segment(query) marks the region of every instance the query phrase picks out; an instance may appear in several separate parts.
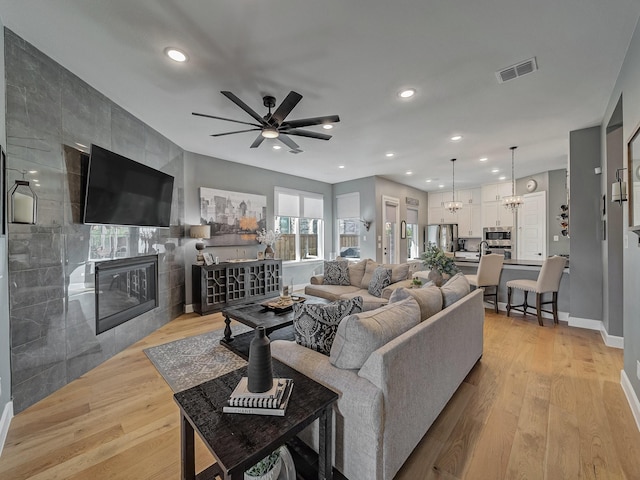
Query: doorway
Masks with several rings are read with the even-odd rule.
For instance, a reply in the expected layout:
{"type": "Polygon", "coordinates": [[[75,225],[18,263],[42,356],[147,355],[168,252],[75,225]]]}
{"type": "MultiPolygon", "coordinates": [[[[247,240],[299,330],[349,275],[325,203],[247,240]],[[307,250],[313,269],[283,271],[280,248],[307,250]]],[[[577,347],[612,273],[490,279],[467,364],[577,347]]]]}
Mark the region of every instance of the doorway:
{"type": "Polygon", "coordinates": [[[546,191],[540,191],[523,196],[524,204],[518,211],[517,258],[520,260],[543,260],[547,257],[546,234],[546,226],[547,222],[546,209],[546,191]]]}
{"type": "Polygon", "coordinates": [[[382,251],[383,255],[382,262],[388,264],[395,263],[399,263],[399,205],[399,199],[383,195],[382,200],[383,226],[382,239],[382,251]]]}

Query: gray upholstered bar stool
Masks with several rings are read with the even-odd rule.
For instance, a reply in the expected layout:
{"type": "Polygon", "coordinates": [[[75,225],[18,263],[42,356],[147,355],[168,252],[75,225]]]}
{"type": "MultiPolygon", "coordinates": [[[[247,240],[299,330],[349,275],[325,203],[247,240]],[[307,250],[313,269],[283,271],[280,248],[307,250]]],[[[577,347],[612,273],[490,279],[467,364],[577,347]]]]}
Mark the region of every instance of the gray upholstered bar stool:
{"type": "Polygon", "coordinates": [[[506,285],[508,291],[507,316],[509,316],[511,310],[519,311],[526,315],[527,309],[533,307],[528,305],[527,300],[528,293],[532,292],[536,293],[536,311],[539,324],[543,327],[542,312],[551,313],[553,316],[554,323],[558,323],[557,306],[557,296],[561,278],[566,262],[565,257],[555,256],[546,258],[539,273],[537,280],[528,280],[528,279],[508,281],[506,285]],[[524,291],[524,304],[511,306],[512,290],[514,288],[524,291]],[[552,300],[543,302],[541,297],[545,293],[552,293],[552,300]],[[552,311],[541,309],[544,304],[552,304],[552,311]]]}
{"type": "Polygon", "coordinates": [[[483,298],[494,297],[494,307],[495,313],[498,313],[498,289],[499,281],[504,259],[504,255],[494,254],[488,254],[480,257],[477,273],[474,275],[465,275],[470,285],[484,290],[483,298]],[[494,292],[487,292],[487,288],[494,288],[494,292]]]}

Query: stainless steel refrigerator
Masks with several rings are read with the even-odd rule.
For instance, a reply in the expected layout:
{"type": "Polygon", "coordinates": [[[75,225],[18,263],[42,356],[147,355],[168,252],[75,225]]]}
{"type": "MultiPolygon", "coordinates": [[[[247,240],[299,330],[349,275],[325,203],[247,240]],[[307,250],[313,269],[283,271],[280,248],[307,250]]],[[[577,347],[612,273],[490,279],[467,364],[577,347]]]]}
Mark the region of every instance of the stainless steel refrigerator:
{"type": "Polygon", "coordinates": [[[433,225],[428,225],[425,229],[425,248],[430,243],[435,243],[441,250],[449,252],[453,252],[458,250],[458,224],[435,224],[433,225]]]}

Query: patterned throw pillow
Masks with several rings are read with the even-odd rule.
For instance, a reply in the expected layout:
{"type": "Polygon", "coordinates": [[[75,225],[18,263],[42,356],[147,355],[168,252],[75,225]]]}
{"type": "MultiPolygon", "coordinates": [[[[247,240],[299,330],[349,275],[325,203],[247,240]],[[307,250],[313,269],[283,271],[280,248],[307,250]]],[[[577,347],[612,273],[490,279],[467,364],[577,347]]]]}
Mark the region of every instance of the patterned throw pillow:
{"type": "Polygon", "coordinates": [[[348,286],[350,285],[349,270],[349,262],[346,260],[342,260],[338,261],[324,261],[324,273],[323,284],[328,285],[341,285],[348,286]]]}
{"type": "Polygon", "coordinates": [[[368,288],[368,292],[372,295],[377,297],[381,297],[383,289],[391,284],[392,269],[383,267],[384,266],[378,266],[375,270],[372,278],[369,284],[368,288]]]}
{"type": "Polygon", "coordinates": [[[296,343],[329,356],[339,323],[346,316],[362,312],[363,300],[360,296],[345,300],[340,300],[327,304],[293,304],[294,315],[293,324],[296,343]]]}

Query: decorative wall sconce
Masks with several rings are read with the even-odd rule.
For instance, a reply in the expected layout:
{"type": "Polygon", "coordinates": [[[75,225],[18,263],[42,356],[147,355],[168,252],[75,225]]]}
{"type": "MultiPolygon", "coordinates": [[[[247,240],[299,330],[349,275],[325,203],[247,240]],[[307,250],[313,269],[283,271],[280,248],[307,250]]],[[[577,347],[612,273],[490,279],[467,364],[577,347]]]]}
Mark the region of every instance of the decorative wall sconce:
{"type": "Polygon", "coordinates": [[[372,222],[373,221],[369,221],[362,219],[360,219],[360,221],[364,226],[367,232],[368,230],[369,232],[372,222]]]}
{"type": "Polygon", "coordinates": [[[204,261],[203,252],[205,246],[202,240],[210,238],[210,225],[195,225],[190,227],[190,237],[192,238],[199,239],[195,246],[197,251],[196,262],[197,265],[204,265],[204,261]]]}
{"type": "Polygon", "coordinates": [[[8,209],[9,216],[8,221],[15,224],[30,224],[35,225],[37,221],[37,195],[30,186],[29,181],[25,180],[26,171],[17,170],[12,168],[5,169],[22,173],[22,180],[15,180],[15,183],[8,193],[8,198],[9,202],[8,209]]]}
{"type": "Polygon", "coordinates": [[[616,202],[620,204],[620,205],[627,200],[627,187],[626,182],[623,182],[621,172],[627,168],[620,168],[616,170],[616,181],[612,185],[612,202],[616,202]]]}

